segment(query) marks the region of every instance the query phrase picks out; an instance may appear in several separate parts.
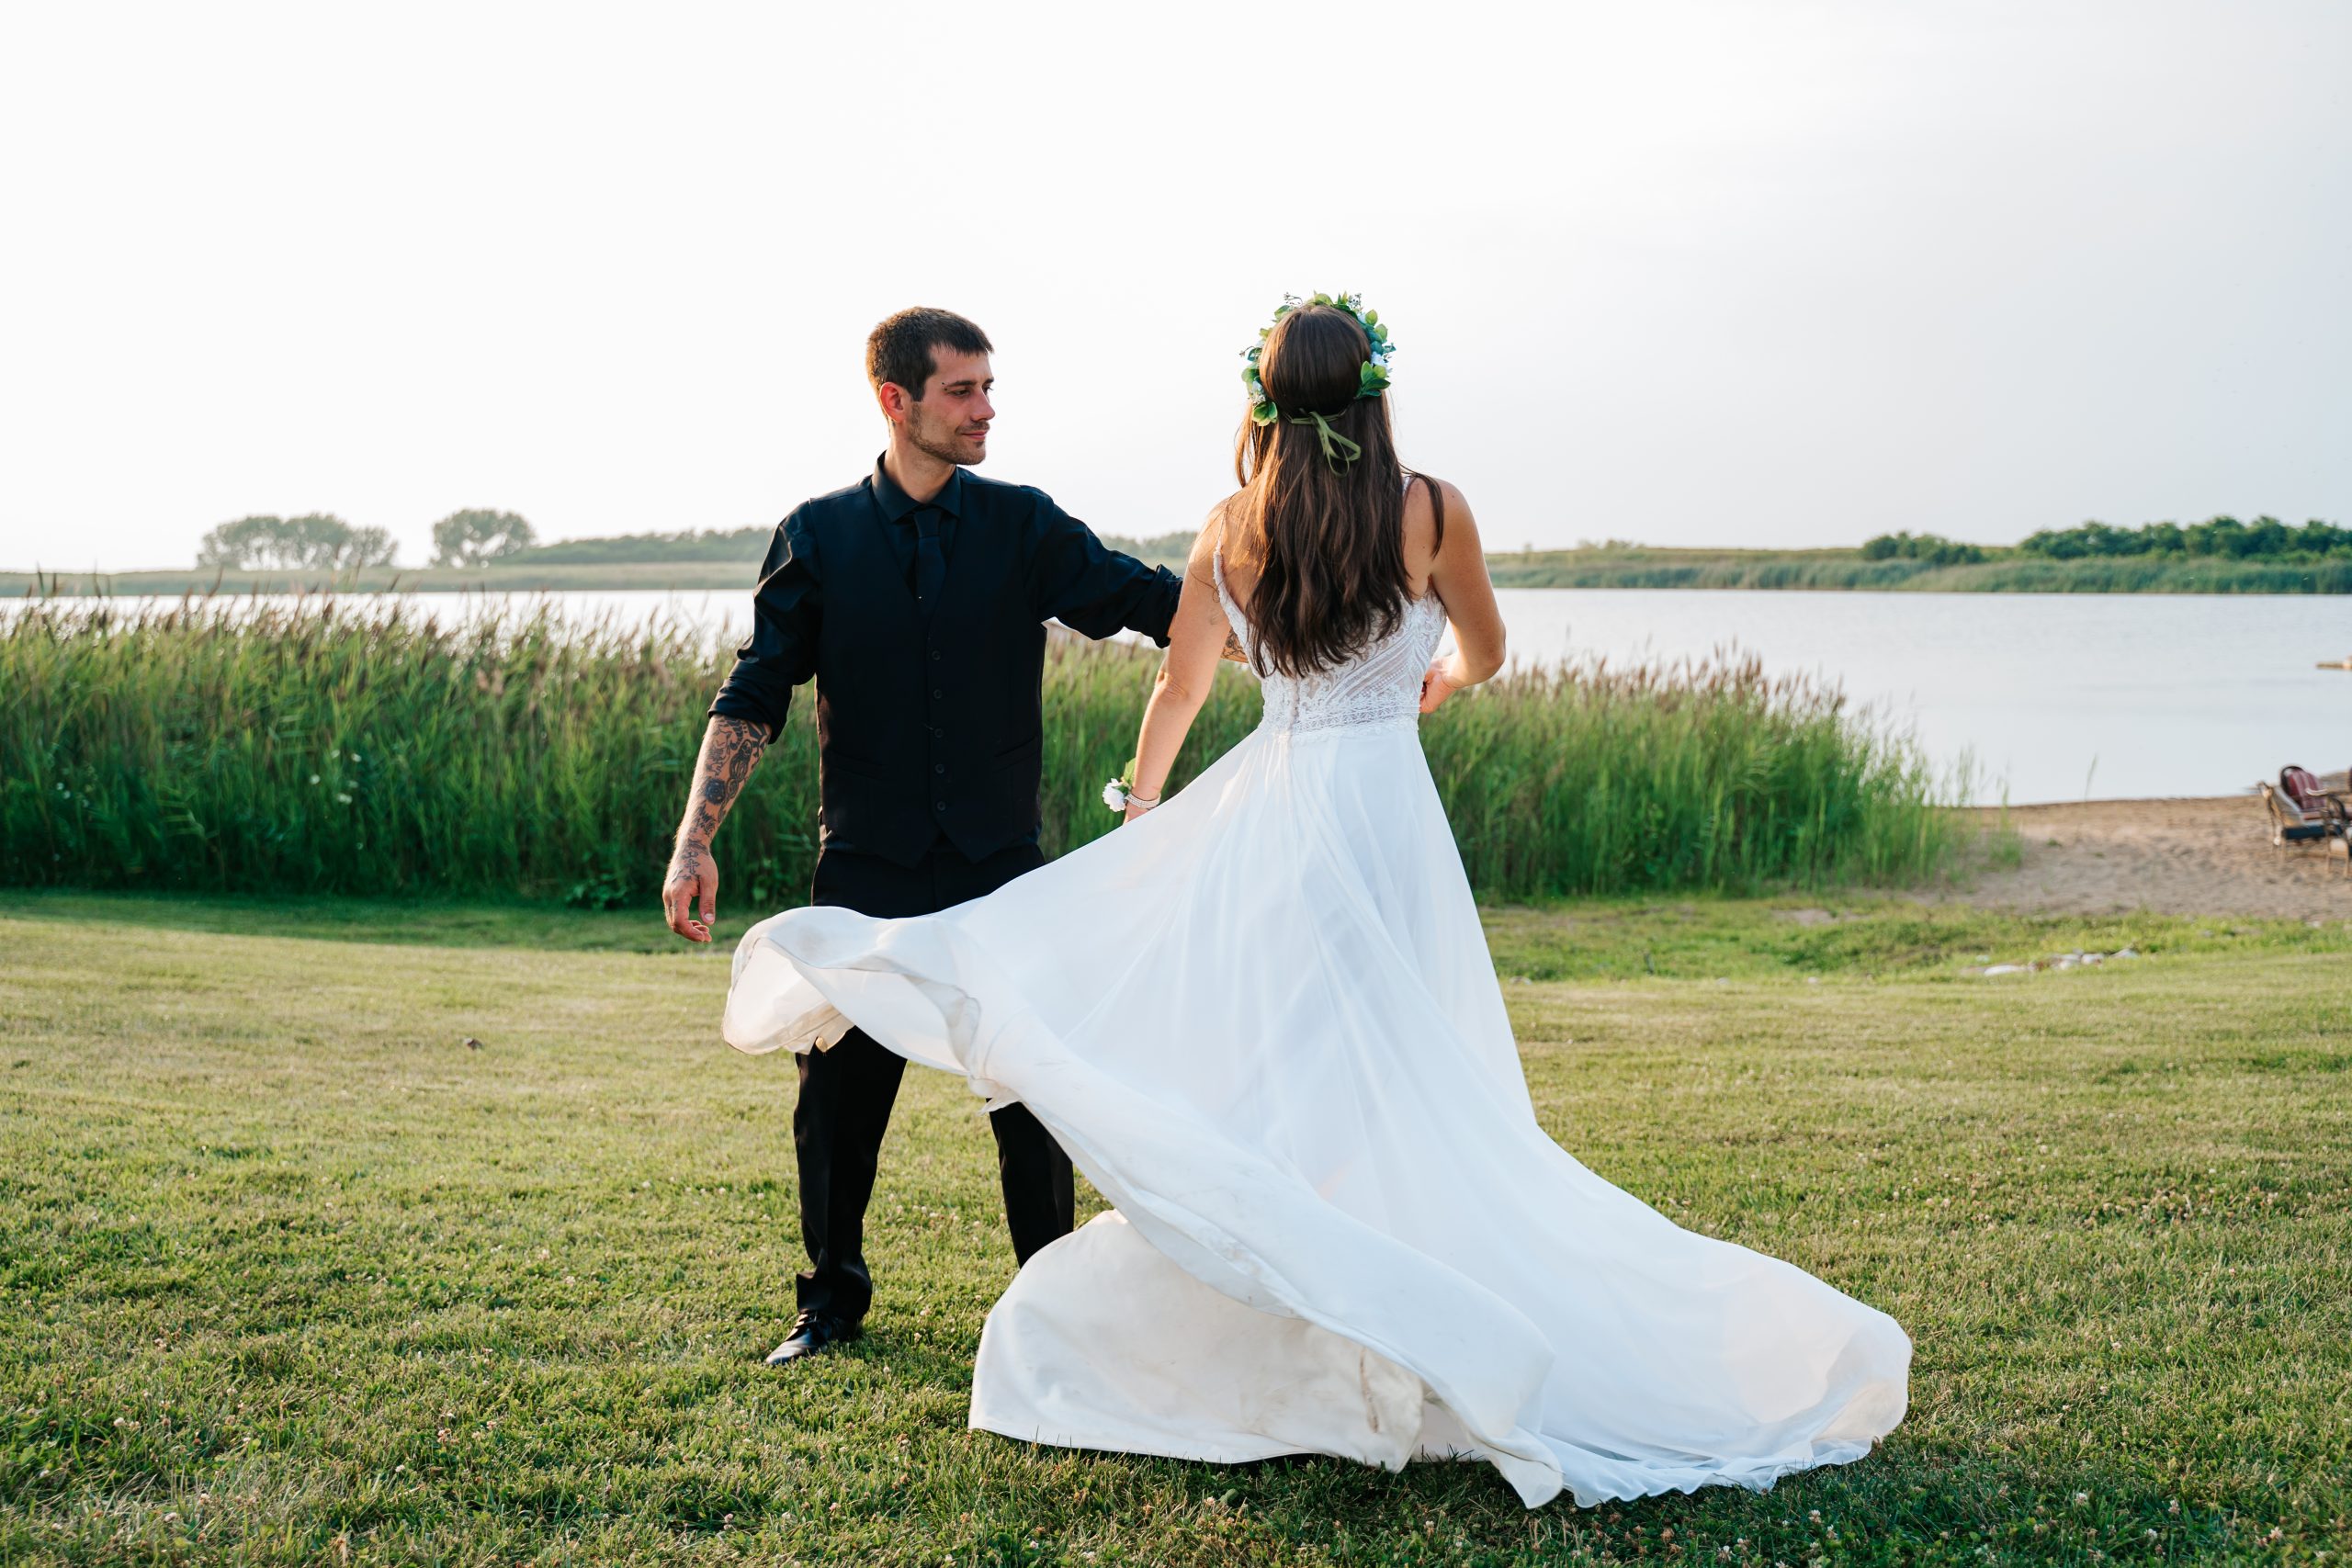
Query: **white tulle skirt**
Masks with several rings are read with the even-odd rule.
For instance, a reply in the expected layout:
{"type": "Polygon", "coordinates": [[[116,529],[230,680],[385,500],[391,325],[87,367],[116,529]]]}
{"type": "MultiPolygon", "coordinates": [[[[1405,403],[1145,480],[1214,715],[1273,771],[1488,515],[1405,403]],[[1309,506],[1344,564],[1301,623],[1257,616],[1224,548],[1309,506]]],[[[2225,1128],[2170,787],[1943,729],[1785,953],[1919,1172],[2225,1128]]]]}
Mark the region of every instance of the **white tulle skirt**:
{"type": "Polygon", "coordinates": [[[1314,1451],[1397,1468],[1419,1455],[1489,1461],[1532,1507],[1566,1489],[1580,1505],[1724,1482],[1761,1489],[1790,1472],[1860,1458],[1905,1413],[1910,1340],[1894,1320],[1782,1261],[1685,1230],[1584,1168],[1538,1126],[1470,890],[1412,728],[1252,734],[1159,810],[986,897],[934,916],[885,921],[831,908],[792,909],[750,930],[738,949],[723,1032],[742,1051],[824,1048],[853,1024],[911,1060],[963,1075],[992,1102],[1025,1102],[1115,1208],[1032,1258],[989,1316],[974,1375],[972,1426],[1041,1443],[1228,1462],[1314,1451]]]}

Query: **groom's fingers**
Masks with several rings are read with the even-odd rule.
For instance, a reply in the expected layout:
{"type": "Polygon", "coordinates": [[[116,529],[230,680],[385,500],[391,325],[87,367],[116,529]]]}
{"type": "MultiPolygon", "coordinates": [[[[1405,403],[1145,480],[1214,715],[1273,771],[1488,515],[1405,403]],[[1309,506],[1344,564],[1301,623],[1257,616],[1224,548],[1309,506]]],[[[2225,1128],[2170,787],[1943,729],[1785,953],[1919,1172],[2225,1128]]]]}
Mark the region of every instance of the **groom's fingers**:
{"type": "Polygon", "coordinates": [[[665,887],[663,896],[665,917],[672,930],[677,934],[690,941],[706,941],[707,937],[695,926],[691,919],[692,888],[665,887]]]}

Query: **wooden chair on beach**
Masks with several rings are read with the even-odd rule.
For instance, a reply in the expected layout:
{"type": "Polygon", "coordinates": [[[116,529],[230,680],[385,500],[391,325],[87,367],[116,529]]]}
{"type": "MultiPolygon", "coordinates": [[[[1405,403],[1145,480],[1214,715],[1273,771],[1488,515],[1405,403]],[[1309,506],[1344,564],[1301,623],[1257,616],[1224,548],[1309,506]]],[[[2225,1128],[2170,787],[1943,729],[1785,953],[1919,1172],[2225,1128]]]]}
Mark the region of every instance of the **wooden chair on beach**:
{"type": "Polygon", "coordinates": [[[2266,781],[2258,784],[2272,822],[2271,841],[2282,857],[2289,845],[2319,845],[2326,854],[2346,859],[2346,875],[2352,875],[2352,836],[2348,836],[2343,808],[2323,795],[2318,811],[2309,809],[2287,792],[2266,781]]]}

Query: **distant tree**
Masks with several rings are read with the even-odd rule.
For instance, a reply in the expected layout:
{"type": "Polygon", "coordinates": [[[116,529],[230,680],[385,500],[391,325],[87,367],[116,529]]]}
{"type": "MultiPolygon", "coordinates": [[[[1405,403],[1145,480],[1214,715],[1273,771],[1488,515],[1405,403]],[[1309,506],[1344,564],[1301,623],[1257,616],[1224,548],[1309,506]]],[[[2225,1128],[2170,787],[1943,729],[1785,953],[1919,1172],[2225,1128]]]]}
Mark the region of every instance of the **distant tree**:
{"type": "Polygon", "coordinates": [[[1860,550],[1861,558],[1872,561],[1894,558],[1912,559],[1934,566],[1974,564],[1986,558],[1983,547],[1951,540],[1931,533],[1913,534],[1905,530],[1891,534],[1876,536],[1865,542],[1860,550]]]}
{"type": "Polygon", "coordinates": [[[2087,547],[2076,529],[2038,530],[2020,541],[2018,547],[2021,553],[2060,559],[2078,558],[2087,554],[2087,547]]]}
{"type": "Polygon", "coordinates": [[[2323,520],[2312,519],[2307,521],[2301,530],[2294,547],[2301,552],[2314,556],[2352,555],[2352,530],[2334,525],[2323,520]]]}
{"type": "Polygon", "coordinates": [[[245,568],[263,564],[266,554],[273,564],[284,528],[284,519],[269,515],[252,515],[217,525],[201,536],[196,563],[200,567],[245,568]]]}
{"type": "Polygon", "coordinates": [[[2222,515],[2190,525],[2185,532],[2188,550],[2192,555],[2238,557],[2244,554],[2245,525],[2234,518],[2222,515]]]}
{"type": "Polygon", "coordinates": [[[398,544],[387,530],[376,525],[352,526],[339,565],[355,567],[396,565],[398,544]]]}
{"type": "Polygon", "coordinates": [[[2293,545],[2293,535],[2278,518],[2266,515],[2258,517],[2247,527],[2244,553],[2252,557],[2273,557],[2286,555],[2293,545]]]}
{"type": "Polygon", "coordinates": [[[2118,557],[2144,553],[2145,542],[2138,532],[2094,521],[2086,523],[2078,532],[2084,542],[2086,554],[2101,557],[2118,557]]]}
{"type": "Polygon", "coordinates": [[[537,539],[530,525],[517,513],[471,508],[454,513],[434,525],[435,567],[480,567],[491,560],[532,547],[537,539]]]}
{"type": "Polygon", "coordinates": [[[198,557],[198,566],[238,568],[332,570],[393,563],[398,546],[384,528],[355,527],[332,514],[313,513],[289,518],[257,514],[216,526],[201,538],[198,557]]]}

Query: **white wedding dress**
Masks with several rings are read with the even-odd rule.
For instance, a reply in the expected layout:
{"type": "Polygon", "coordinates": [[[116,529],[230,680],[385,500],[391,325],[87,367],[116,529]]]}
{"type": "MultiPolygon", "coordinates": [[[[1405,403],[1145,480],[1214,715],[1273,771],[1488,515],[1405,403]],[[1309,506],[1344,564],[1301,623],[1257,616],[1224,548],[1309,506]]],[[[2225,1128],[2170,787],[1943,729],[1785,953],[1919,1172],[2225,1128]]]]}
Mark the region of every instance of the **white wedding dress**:
{"type": "MultiPolygon", "coordinates": [[[[1566,1489],[1580,1505],[1726,1482],[1761,1490],[1787,1472],[1860,1459],[1905,1412],[1910,1341],[1896,1322],[1786,1263],[1684,1229],[1584,1168],[1538,1125],[1476,908],[1417,737],[1419,689],[1446,618],[1431,594],[1408,604],[1399,627],[1340,668],[1309,680],[1267,679],[1260,728],[1155,811],[988,896],[932,917],[878,920],[831,907],[793,909],[752,928],[737,951],[723,1033],[742,1051],[824,1048],[853,1024],[911,1060],[962,1074],[990,1100],[1025,1102],[1114,1207],[1024,1266],[987,1319],[975,1369],[970,1425],[1041,1444],[1231,1462],[1312,1451],[1399,1468],[1419,1454],[1487,1460],[1532,1507],[1566,1489]]],[[[1218,590],[1238,634],[1250,637],[1218,564],[1218,590]]]]}

